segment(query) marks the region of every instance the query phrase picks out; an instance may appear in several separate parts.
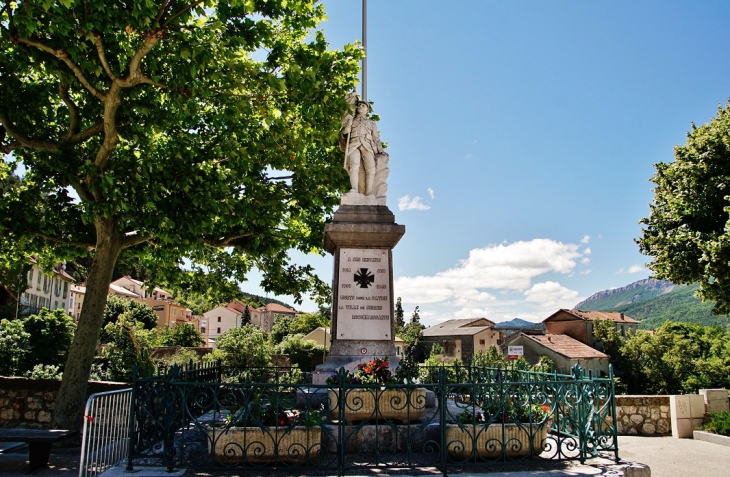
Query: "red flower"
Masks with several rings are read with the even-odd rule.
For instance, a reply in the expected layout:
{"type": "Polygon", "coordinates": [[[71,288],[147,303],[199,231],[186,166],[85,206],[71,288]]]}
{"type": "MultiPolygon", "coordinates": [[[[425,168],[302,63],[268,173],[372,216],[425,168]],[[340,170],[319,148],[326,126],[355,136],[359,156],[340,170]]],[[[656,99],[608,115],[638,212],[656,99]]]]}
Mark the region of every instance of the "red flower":
{"type": "Polygon", "coordinates": [[[369,372],[367,373],[371,372],[371,368],[369,366],[364,368],[366,372],[369,372]]]}
{"type": "Polygon", "coordinates": [[[547,405],[543,405],[542,408],[543,411],[545,412],[549,412],[550,410],[550,409],[547,405]]]}
{"type": "Polygon", "coordinates": [[[285,424],[285,420],[283,419],[281,419],[279,423],[279,425],[283,425],[285,424]]]}

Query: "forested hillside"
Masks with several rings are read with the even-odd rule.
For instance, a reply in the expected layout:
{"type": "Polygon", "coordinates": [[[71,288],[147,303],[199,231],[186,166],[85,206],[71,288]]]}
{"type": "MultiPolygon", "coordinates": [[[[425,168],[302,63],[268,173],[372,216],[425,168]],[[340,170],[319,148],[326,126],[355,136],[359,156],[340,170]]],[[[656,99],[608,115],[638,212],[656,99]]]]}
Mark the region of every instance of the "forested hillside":
{"type": "Polygon", "coordinates": [[[621,288],[599,292],[574,307],[578,309],[587,310],[624,312],[627,316],[640,321],[639,329],[658,329],[665,321],[697,323],[706,326],[727,326],[730,322],[730,316],[712,316],[713,302],[704,302],[693,296],[699,285],[686,286],[682,285],[675,285],[670,282],[649,279],[636,282],[621,288]]]}

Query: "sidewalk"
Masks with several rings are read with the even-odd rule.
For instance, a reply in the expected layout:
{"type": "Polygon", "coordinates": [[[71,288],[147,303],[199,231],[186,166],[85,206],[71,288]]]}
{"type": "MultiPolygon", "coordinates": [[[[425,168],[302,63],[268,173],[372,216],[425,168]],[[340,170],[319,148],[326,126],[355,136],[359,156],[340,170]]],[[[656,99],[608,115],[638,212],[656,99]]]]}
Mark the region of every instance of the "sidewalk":
{"type": "MultiPolygon", "coordinates": [[[[619,451],[622,460],[646,464],[650,469],[652,477],[673,477],[678,476],[689,477],[726,476],[730,475],[730,453],[726,446],[688,439],[676,439],[669,437],[651,437],[619,436],[619,451]]],[[[474,477],[480,475],[491,477],[556,477],[598,475],[618,475],[588,466],[582,466],[577,463],[568,463],[568,467],[561,469],[542,467],[538,469],[527,467],[523,464],[518,466],[501,466],[486,474],[474,473],[448,474],[452,477],[474,477]]],[[[78,450],[73,453],[63,453],[55,448],[50,460],[51,467],[34,474],[40,477],[76,477],[78,473],[78,450]]],[[[0,455],[0,476],[27,476],[27,448],[0,455]]],[[[157,476],[167,476],[182,475],[190,477],[227,476],[241,475],[254,477],[272,475],[272,469],[261,468],[232,471],[206,472],[187,471],[168,474],[163,470],[157,476]]],[[[384,477],[388,475],[409,476],[415,473],[407,471],[394,471],[384,472],[380,470],[366,475],[384,477]]],[[[152,474],[148,472],[123,473],[124,467],[116,469],[116,476],[141,477],[152,474]]],[[[418,472],[422,475],[442,475],[434,469],[430,472],[418,472]]],[[[302,474],[317,475],[303,469],[302,474]]],[[[637,475],[647,476],[645,472],[637,475]]]]}

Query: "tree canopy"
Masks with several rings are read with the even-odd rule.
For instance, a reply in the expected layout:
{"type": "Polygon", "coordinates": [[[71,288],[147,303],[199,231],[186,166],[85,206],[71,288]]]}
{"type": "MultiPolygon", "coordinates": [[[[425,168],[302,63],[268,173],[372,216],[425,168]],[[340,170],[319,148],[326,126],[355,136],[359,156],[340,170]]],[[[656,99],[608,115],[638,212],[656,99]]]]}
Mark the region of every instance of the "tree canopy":
{"type": "Polygon", "coordinates": [[[703,126],[697,127],[693,124],[685,144],[674,148],[675,162],[655,164],[656,172],[651,180],[656,184],[650,216],[640,222],[645,225],[642,236],[638,241],[641,252],[653,258],[648,265],[655,273],[656,278],[666,279],[679,284],[700,283],[699,296],[704,300],[716,301],[713,314],[730,314],[730,269],[727,265],[730,261],[730,168],[730,103],[725,107],[719,106],[718,116],[703,126]]]}
{"type": "Polygon", "coordinates": [[[4,154],[0,169],[0,180],[14,174],[23,180],[4,182],[0,206],[0,255],[36,252],[45,263],[78,256],[91,258],[83,307],[63,377],[52,425],[62,428],[80,427],[85,389],[101,326],[108,287],[116,260],[137,257],[150,274],[150,283],[202,276],[198,284],[231,277],[240,281],[255,265],[265,274],[262,285],[267,291],[297,296],[308,290],[326,297],[329,288],[315,276],[311,267],[292,264],[286,251],[320,252],[324,218],[338,202],[337,192],[348,187],[337,144],[339,122],[348,107],[344,97],[355,86],[361,49],[348,45],[342,50],[330,51],[322,33],[311,31],[326,16],[315,0],[145,1],[20,0],[4,3],[0,11],[0,150],[4,154]]]}

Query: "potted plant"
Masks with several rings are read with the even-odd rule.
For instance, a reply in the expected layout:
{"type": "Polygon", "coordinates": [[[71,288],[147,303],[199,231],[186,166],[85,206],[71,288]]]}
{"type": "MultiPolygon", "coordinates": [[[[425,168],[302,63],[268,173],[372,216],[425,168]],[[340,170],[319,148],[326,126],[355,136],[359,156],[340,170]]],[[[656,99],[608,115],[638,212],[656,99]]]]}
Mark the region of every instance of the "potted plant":
{"type": "MultiPolygon", "coordinates": [[[[387,387],[386,385],[401,384],[408,384],[407,380],[399,382],[392,374],[389,368],[388,357],[371,360],[364,364],[359,364],[355,374],[350,373],[344,374],[345,394],[346,398],[344,404],[345,420],[348,424],[368,419],[377,420],[397,421],[411,423],[420,419],[425,411],[425,398],[426,392],[425,388],[405,387],[387,387]],[[380,385],[380,388],[352,388],[353,385],[380,385]]],[[[329,408],[335,418],[339,415],[340,398],[338,389],[328,389],[329,408]]],[[[339,384],[340,375],[332,374],[327,380],[327,384],[332,385],[339,384]]]]}
{"type": "Polygon", "coordinates": [[[529,455],[533,456],[541,454],[545,450],[547,434],[552,421],[550,417],[550,408],[546,405],[516,405],[509,399],[503,403],[495,402],[487,409],[481,409],[472,404],[455,417],[456,424],[446,424],[446,446],[450,459],[457,461],[471,460],[475,458],[488,459],[498,459],[504,456],[511,459],[523,458],[529,455]]]}
{"type": "Polygon", "coordinates": [[[255,394],[250,400],[229,416],[222,427],[209,427],[208,432],[209,452],[215,455],[220,462],[227,464],[241,464],[248,463],[259,464],[272,462],[276,463],[299,464],[312,461],[319,453],[321,446],[321,425],[325,421],[319,412],[311,409],[299,410],[286,408],[284,401],[277,392],[255,394]]]}

